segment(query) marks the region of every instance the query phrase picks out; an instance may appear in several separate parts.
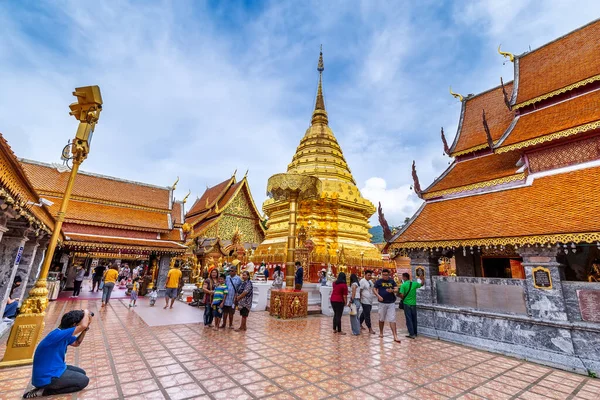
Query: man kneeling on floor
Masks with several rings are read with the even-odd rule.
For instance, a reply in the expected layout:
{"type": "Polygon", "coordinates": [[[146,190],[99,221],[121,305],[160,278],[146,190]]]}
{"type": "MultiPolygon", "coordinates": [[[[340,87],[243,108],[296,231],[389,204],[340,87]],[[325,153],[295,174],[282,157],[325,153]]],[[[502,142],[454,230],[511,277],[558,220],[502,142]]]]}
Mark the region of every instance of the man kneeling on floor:
{"type": "Polygon", "coordinates": [[[74,310],[63,315],[59,328],[52,331],[38,344],[33,360],[32,383],[35,389],[25,393],[22,398],[34,398],[44,396],[76,392],[85,388],[89,382],[84,370],[74,366],[66,365],[65,357],[68,346],[76,347],[80,346],[89,328],[93,314],[86,310],[74,310]]]}

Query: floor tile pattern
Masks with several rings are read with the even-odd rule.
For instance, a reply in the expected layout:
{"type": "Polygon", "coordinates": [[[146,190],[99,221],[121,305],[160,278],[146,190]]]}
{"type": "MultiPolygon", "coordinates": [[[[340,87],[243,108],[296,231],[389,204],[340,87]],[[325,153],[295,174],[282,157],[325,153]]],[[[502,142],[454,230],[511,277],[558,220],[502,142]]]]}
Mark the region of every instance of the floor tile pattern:
{"type": "MultiPolygon", "coordinates": [[[[425,338],[394,343],[389,334],[382,340],[377,335],[343,336],[331,334],[331,319],[319,316],[293,321],[281,321],[270,318],[266,313],[251,313],[247,332],[214,331],[197,324],[182,324],[150,326],[135,312],[127,307],[127,300],[114,299],[107,309],[100,310],[98,300],[77,299],[70,301],[52,303],[47,312],[46,331],[53,329],[64,312],[73,309],[89,308],[97,314],[82,347],[70,349],[67,355],[68,362],[84,368],[90,377],[90,386],[78,394],[52,397],[58,399],[77,400],[141,399],[145,400],[182,399],[376,399],[489,399],[578,399],[593,400],[600,399],[600,380],[586,377],[511,358],[425,338]]],[[[31,367],[0,369],[0,399],[18,399],[28,385],[31,367]]],[[[188,314],[187,305],[178,302],[173,310],[162,310],[169,319],[176,321],[177,312],[188,314]]],[[[349,319],[344,317],[344,329],[349,332],[349,319]]],[[[149,307],[142,300],[138,307],[149,307]]]]}

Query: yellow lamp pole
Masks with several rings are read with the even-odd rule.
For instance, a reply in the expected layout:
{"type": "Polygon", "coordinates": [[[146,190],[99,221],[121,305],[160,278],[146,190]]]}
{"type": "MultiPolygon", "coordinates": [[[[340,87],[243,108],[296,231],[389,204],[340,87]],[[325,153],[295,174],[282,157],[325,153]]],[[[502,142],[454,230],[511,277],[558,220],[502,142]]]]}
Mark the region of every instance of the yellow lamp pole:
{"type": "Polygon", "coordinates": [[[77,87],[73,95],[77,97],[78,102],[70,104],[70,114],[80,121],[75,138],[70,148],[71,158],[68,151],[63,151],[63,158],[72,159],[73,165],[63,198],[60,210],[57,215],[53,232],[45,256],[39,277],[34,287],[30,290],[28,298],[24,302],[11,330],[5,354],[0,364],[0,368],[4,367],[28,364],[32,363],[35,348],[45,327],[44,319],[48,301],[48,293],[46,280],[60,235],[74,183],[79,167],[88,155],[94,129],[102,109],[102,100],[100,90],[98,86],[77,87]]]}

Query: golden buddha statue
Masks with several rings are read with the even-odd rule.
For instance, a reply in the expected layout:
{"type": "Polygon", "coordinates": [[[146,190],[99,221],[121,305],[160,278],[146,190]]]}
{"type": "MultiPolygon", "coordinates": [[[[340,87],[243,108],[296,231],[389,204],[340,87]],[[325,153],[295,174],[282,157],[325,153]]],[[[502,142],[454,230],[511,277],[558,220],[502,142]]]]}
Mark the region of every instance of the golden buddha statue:
{"type": "Polygon", "coordinates": [[[600,263],[593,263],[591,267],[590,273],[588,275],[588,282],[600,282],[600,263]]]}

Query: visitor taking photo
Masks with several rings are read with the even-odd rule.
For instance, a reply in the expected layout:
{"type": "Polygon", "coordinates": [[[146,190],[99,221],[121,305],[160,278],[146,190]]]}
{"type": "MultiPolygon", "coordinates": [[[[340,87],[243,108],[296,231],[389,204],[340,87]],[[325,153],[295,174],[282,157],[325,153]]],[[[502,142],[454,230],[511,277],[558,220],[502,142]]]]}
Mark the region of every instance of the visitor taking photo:
{"type": "Polygon", "coordinates": [[[93,314],[87,310],[73,310],[63,315],[60,326],[52,331],[38,344],[33,358],[32,383],[35,388],[25,393],[22,397],[27,399],[44,396],[77,392],[85,388],[89,384],[89,379],[83,369],[66,364],[65,359],[68,346],[77,347],[81,345],[89,328],[93,314]]]}

